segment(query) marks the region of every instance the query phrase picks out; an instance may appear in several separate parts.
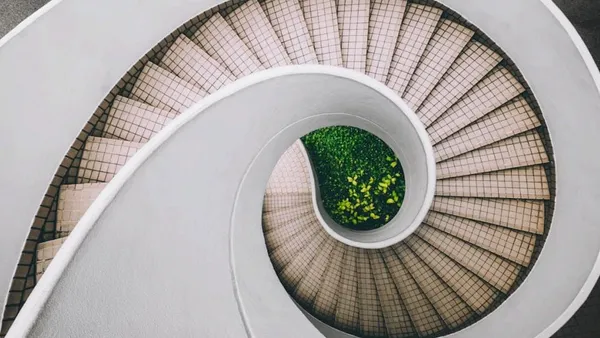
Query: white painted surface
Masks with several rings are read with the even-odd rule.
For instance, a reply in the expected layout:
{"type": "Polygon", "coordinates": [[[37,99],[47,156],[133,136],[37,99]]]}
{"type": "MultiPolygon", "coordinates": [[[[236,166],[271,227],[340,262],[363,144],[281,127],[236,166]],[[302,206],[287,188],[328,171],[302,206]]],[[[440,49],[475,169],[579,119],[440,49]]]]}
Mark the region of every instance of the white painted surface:
{"type": "MultiPolygon", "coordinates": [[[[4,224],[0,247],[0,293],[6,294],[33,216],[53,174],[67,149],[102,98],[135,61],[177,26],[219,1],[180,0],[149,2],[140,7],[138,1],[130,0],[94,2],[64,0],[51,3],[48,13],[20,26],[19,30],[0,41],[0,100],[3,106],[3,122],[0,126],[0,155],[3,160],[0,200],[0,214],[4,224]]],[[[597,143],[597,131],[600,126],[600,96],[598,90],[598,73],[587,51],[571,26],[547,0],[516,0],[494,1],[443,0],[441,2],[459,12],[490,36],[519,66],[541,104],[553,141],[557,163],[558,195],[553,227],[543,252],[528,279],[516,293],[496,311],[475,325],[453,335],[457,337],[515,337],[550,336],[583,302],[599,273],[596,263],[600,244],[600,230],[596,225],[596,206],[600,198],[598,191],[600,158],[593,156],[597,143]]]]}

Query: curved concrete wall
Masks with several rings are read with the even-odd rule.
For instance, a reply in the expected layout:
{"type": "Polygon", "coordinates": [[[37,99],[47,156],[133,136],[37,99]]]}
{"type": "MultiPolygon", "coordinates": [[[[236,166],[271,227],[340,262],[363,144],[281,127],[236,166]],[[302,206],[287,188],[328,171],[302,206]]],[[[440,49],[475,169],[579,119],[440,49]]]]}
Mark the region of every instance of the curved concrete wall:
{"type": "MultiPolygon", "coordinates": [[[[0,249],[0,292],[6,294],[33,216],[60,160],[96,106],[108,91],[136,60],[176,27],[219,1],[181,0],[154,2],[139,6],[139,1],[127,0],[92,3],[72,0],[51,2],[46,14],[23,25],[24,29],[11,32],[0,43],[0,101],[3,105],[3,122],[0,126],[0,154],[3,160],[0,201],[0,216],[5,224],[0,249]]],[[[519,66],[540,102],[554,142],[557,174],[557,204],[553,227],[538,263],[522,287],[496,311],[474,326],[454,335],[463,337],[534,336],[549,327],[541,336],[548,336],[577,309],[593,285],[593,278],[588,278],[595,266],[600,240],[600,230],[595,225],[595,210],[599,197],[596,188],[600,179],[595,173],[600,169],[600,159],[592,156],[600,123],[600,97],[597,86],[598,74],[587,51],[573,29],[548,1],[528,0],[485,1],[443,0],[441,2],[464,16],[492,38],[519,66]],[[500,331],[485,330],[493,324],[504,329],[500,331]],[[544,285],[546,292],[540,292],[540,285],[544,285]]]]}

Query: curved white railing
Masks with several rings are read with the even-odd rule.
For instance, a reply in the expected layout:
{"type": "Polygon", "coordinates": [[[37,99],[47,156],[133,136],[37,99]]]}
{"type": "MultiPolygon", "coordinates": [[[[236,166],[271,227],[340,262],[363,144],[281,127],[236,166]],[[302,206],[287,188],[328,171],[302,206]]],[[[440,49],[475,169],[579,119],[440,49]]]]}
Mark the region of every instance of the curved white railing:
{"type": "MultiPolygon", "coordinates": [[[[27,22],[0,41],[0,98],[3,106],[3,122],[0,126],[0,154],[3,160],[1,172],[0,215],[5,225],[0,245],[0,293],[6,295],[34,214],[60,160],[92,112],[108,91],[138,58],[179,25],[195,15],[220,2],[178,0],[154,2],[139,6],[139,1],[129,0],[94,2],[63,0],[53,2],[42,10],[47,12],[27,22]],[[111,17],[111,24],[106,26],[105,17],[111,17]]],[[[458,12],[492,38],[516,63],[527,80],[541,105],[554,144],[557,178],[557,197],[553,225],[539,260],[526,281],[503,305],[475,325],[453,335],[458,337],[549,336],[563,324],[585,300],[600,272],[597,262],[600,245],[600,229],[595,225],[598,194],[600,159],[592,154],[598,141],[597,131],[600,126],[599,74],[586,48],[574,29],[549,0],[518,0],[494,1],[443,0],[438,1],[458,12]]],[[[58,256],[68,255],[69,245],[66,250],[58,256]]]]}

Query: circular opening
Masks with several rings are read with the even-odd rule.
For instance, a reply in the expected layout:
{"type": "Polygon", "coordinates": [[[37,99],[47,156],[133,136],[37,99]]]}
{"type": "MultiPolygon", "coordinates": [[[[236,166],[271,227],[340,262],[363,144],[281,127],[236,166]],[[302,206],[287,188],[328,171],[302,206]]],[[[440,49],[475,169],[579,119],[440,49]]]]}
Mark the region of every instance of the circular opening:
{"type": "Polygon", "coordinates": [[[301,138],[312,163],[324,212],[335,222],[345,228],[358,231],[373,230],[383,226],[396,216],[403,203],[406,189],[404,173],[400,161],[394,152],[383,140],[363,129],[347,126],[333,126],[316,130],[301,138]]]}

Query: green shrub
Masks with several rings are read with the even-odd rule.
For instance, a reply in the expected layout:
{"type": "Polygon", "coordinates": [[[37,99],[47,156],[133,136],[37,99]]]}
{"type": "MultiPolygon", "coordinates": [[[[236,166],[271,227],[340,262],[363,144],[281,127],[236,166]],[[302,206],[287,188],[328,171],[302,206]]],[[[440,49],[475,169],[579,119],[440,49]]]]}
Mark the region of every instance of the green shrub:
{"type": "Polygon", "coordinates": [[[405,191],[405,184],[402,168],[397,158],[393,152],[382,140],[367,132],[357,128],[340,126],[319,129],[301,138],[315,167],[324,208],[331,218],[339,224],[353,229],[362,230],[375,229],[385,224],[395,216],[402,204],[405,191]]]}

